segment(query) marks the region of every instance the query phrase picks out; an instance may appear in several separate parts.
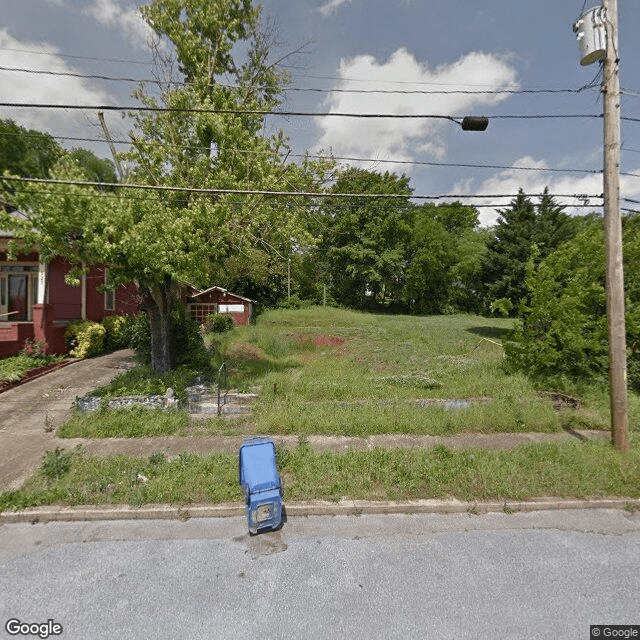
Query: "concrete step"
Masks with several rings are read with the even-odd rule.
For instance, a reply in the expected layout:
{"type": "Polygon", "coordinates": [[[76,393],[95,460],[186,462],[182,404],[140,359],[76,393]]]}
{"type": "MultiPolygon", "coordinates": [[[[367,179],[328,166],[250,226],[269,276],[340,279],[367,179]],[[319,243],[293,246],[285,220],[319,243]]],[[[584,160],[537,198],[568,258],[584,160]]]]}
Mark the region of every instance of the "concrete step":
{"type": "MultiPolygon", "coordinates": [[[[217,391],[202,385],[188,389],[188,412],[195,416],[206,416],[217,415],[218,411],[218,398],[217,391]]],[[[251,393],[245,393],[231,390],[220,396],[220,410],[221,414],[227,417],[250,414],[252,412],[250,405],[258,396],[259,388],[252,388],[251,393]]]]}
{"type": "Polygon", "coordinates": [[[241,404],[226,404],[221,406],[221,410],[222,414],[226,415],[235,414],[249,414],[253,412],[250,406],[241,404]]]}
{"type": "Polygon", "coordinates": [[[250,403],[258,397],[258,393],[248,393],[232,392],[226,393],[227,401],[228,402],[250,403]]]}

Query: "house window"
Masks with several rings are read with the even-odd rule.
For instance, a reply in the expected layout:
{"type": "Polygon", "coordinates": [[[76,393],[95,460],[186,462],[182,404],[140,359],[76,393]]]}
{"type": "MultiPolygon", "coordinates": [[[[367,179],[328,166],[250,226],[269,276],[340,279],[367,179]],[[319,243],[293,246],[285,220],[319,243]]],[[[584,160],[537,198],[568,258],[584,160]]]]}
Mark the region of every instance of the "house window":
{"type": "MultiPolygon", "coordinates": [[[[104,309],[107,311],[115,311],[115,290],[105,290],[104,297],[104,309]]],[[[108,268],[104,268],[104,283],[105,287],[109,287],[109,272],[108,268]]]]}
{"type": "Polygon", "coordinates": [[[0,322],[22,322],[31,321],[33,317],[33,305],[37,300],[37,290],[38,266],[30,264],[5,264],[0,267],[0,322]]]}

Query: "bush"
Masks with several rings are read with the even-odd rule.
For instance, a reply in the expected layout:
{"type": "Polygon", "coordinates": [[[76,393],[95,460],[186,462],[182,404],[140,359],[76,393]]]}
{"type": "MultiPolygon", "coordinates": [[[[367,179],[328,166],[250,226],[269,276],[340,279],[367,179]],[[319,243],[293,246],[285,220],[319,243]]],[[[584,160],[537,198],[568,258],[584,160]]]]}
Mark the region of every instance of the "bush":
{"type": "Polygon", "coordinates": [[[21,355],[32,358],[40,358],[46,355],[48,347],[47,343],[44,341],[36,341],[28,339],[24,341],[23,348],[20,353],[21,355]]]}
{"type": "Polygon", "coordinates": [[[205,366],[208,364],[208,357],[205,349],[202,334],[200,332],[198,323],[190,317],[186,307],[180,303],[176,302],[171,312],[172,332],[173,334],[171,344],[172,362],[176,365],[188,363],[205,366]]]}
{"type": "Polygon", "coordinates": [[[138,316],[128,316],[124,329],[124,335],[125,345],[134,350],[139,360],[144,363],[149,363],[151,359],[151,348],[150,327],[147,313],[140,313],[138,316]]]}
{"type": "Polygon", "coordinates": [[[304,300],[300,299],[297,295],[293,295],[278,302],[277,308],[282,309],[303,309],[308,308],[315,305],[314,301],[308,300],[304,300]]]}
{"type": "Polygon", "coordinates": [[[115,315],[113,316],[107,316],[103,318],[101,323],[106,332],[104,345],[105,351],[114,351],[118,349],[121,349],[127,346],[127,333],[126,335],[127,317],[115,315]]]}
{"type": "Polygon", "coordinates": [[[204,324],[206,332],[220,333],[224,333],[235,328],[235,323],[232,317],[226,314],[208,314],[205,319],[204,324]]]}
{"type": "MultiPolygon", "coordinates": [[[[505,345],[507,361],[511,368],[521,370],[533,377],[562,389],[564,381],[606,383],[609,364],[604,265],[605,261],[602,222],[597,220],[575,237],[551,254],[535,269],[529,264],[526,283],[531,298],[522,305],[514,333],[514,341],[505,345]]],[[[629,218],[624,222],[624,244],[626,311],[626,335],[629,348],[628,361],[628,382],[633,389],[640,390],[640,261],[640,218],[629,218]]]]}
{"type": "Polygon", "coordinates": [[[104,346],[105,328],[101,324],[88,320],[83,320],[70,323],[65,332],[65,340],[68,348],[71,355],[77,358],[84,358],[102,353],[104,346]]]}
{"type": "MultiPolygon", "coordinates": [[[[206,367],[208,363],[208,358],[198,324],[189,315],[185,306],[176,302],[171,312],[171,327],[172,335],[170,347],[172,361],[175,366],[185,363],[206,367]]],[[[149,319],[147,313],[141,313],[140,315],[129,319],[126,325],[125,333],[128,346],[135,351],[140,361],[147,364],[151,363],[151,333],[149,319]]]]}

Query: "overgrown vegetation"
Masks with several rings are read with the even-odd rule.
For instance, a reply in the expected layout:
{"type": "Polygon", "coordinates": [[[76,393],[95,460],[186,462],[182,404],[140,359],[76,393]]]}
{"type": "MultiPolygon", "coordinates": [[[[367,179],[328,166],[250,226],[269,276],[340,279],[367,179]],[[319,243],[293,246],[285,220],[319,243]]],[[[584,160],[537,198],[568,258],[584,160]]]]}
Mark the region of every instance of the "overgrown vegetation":
{"type": "Polygon", "coordinates": [[[168,435],[186,435],[189,424],[189,417],[186,411],[175,410],[171,411],[154,410],[135,406],[131,408],[87,414],[77,413],[67,422],[59,428],[57,435],[61,438],[83,437],[88,438],[104,438],[113,437],[115,433],[119,437],[156,437],[168,435]]]}
{"type": "MultiPolygon", "coordinates": [[[[587,384],[606,385],[609,364],[604,266],[605,262],[602,220],[593,220],[582,232],[552,253],[536,267],[531,260],[527,270],[526,286],[528,295],[521,303],[519,316],[512,342],[506,348],[511,369],[524,371],[540,383],[571,391],[587,384]]],[[[632,217],[625,220],[623,236],[626,300],[626,326],[628,351],[628,378],[631,389],[640,390],[640,219],[632,217]]]]}
{"type": "MultiPolygon", "coordinates": [[[[317,434],[363,436],[388,433],[447,435],[471,432],[490,433],[534,431],[555,433],[565,428],[608,429],[608,403],[604,389],[584,387],[578,397],[559,402],[554,394],[542,394],[523,373],[506,373],[501,342],[509,336],[514,320],[467,315],[422,317],[379,315],[327,308],[315,307],[297,310],[273,310],[262,315],[254,326],[238,327],[222,334],[208,333],[204,341],[209,353],[209,369],[185,365],[163,376],[153,375],[149,367],[141,366],[117,377],[111,384],[95,392],[102,397],[163,394],[171,386],[182,401],[186,399],[184,388],[202,374],[215,383],[216,368],[224,361],[229,369],[231,387],[244,391],[261,389],[251,417],[252,431],[264,434],[317,434]]],[[[137,418],[128,426],[126,413],[117,420],[96,414],[74,419],[73,435],[149,436],[149,432],[137,418]]],[[[640,421],[640,404],[635,394],[630,398],[631,424],[635,429],[640,421]]],[[[227,433],[228,426],[215,420],[201,426],[205,433],[227,433]]],[[[176,423],[176,433],[183,433],[183,425],[176,423]]]]}
{"type": "Polygon", "coordinates": [[[36,343],[32,341],[26,341],[24,347],[19,355],[0,359],[0,383],[7,382],[18,382],[23,378],[24,374],[31,370],[63,360],[62,356],[43,355],[44,345],[36,343]]]}
{"type": "Polygon", "coordinates": [[[65,339],[70,355],[77,358],[84,358],[100,354],[104,349],[104,340],[106,332],[105,327],[99,323],[88,320],[80,320],[69,324],[65,331],[65,339]]]}
{"type": "MultiPolygon", "coordinates": [[[[630,454],[618,455],[608,444],[573,442],[523,445],[512,451],[492,451],[481,449],[454,450],[440,445],[430,449],[379,449],[339,453],[315,452],[303,441],[293,450],[278,449],[278,464],[285,483],[285,500],[318,499],[338,501],[343,497],[351,499],[398,500],[454,497],[463,500],[504,499],[524,500],[545,495],[582,498],[600,496],[640,498],[640,445],[634,437],[630,454]]],[[[237,478],[237,454],[217,454],[202,456],[184,453],[169,461],[161,452],[146,458],[89,456],[78,450],[67,452],[47,452],[41,468],[19,490],[0,493],[0,510],[51,504],[128,504],[139,506],[149,503],[168,503],[181,505],[243,500],[237,478]]]]}

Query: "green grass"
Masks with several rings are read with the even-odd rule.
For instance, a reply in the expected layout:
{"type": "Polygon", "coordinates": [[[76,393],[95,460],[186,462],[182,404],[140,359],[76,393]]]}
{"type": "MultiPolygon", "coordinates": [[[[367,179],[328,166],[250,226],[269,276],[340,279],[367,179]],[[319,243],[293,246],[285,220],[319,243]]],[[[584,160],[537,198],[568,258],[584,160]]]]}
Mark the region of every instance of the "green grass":
{"type": "MultiPolygon", "coordinates": [[[[278,449],[279,468],[285,483],[285,501],[320,499],[329,500],[349,499],[394,500],[453,497],[463,500],[508,499],[524,500],[541,496],[572,497],[618,496],[640,498],[640,439],[635,437],[630,454],[620,455],[606,443],[594,442],[531,443],[510,451],[491,451],[479,449],[455,450],[439,445],[431,449],[375,449],[368,451],[351,450],[343,453],[315,452],[302,440],[294,450],[278,449]]],[[[70,452],[58,450],[46,453],[41,467],[26,481],[21,489],[0,494],[0,511],[41,505],[124,504],[170,503],[180,505],[243,500],[237,480],[237,455],[215,454],[203,457],[185,453],[170,461],[161,453],[148,458],[88,456],[81,449],[70,452]]]]}
{"type": "Polygon", "coordinates": [[[525,375],[505,373],[501,340],[509,337],[512,320],[465,315],[420,317],[369,314],[319,307],[309,309],[271,311],[260,317],[256,326],[235,330],[218,343],[218,353],[225,354],[238,378],[262,386],[263,390],[254,409],[254,422],[259,433],[306,433],[360,435],[383,433],[401,433],[439,435],[469,432],[559,431],[565,426],[576,428],[606,428],[608,423],[607,403],[596,397],[585,407],[557,412],[548,398],[542,397],[525,375]],[[461,410],[445,410],[437,400],[482,399],[461,410]]]}
{"type": "Polygon", "coordinates": [[[164,395],[169,387],[173,388],[178,398],[184,401],[186,397],[185,388],[193,383],[194,379],[203,373],[199,369],[193,367],[182,365],[171,371],[161,375],[153,374],[150,367],[145,365],[138,365],[132,369],[115,377],[108,385],[99,388],[92,392],[92,395],[111,398],[120,396],[147,395],[164,395]]]}
{"type": "Polygon", "coordinates": [[[129,408],[111,411],[83,413],[78,412],[67,422],[58,429],[57,436],[61,438],[98,438],[121,437],[129,438],[142,437],[152,437],[172,435],[186,435],[189,425],[189,417],[186,411],[182,410],[165,411],[134,406],[129,408]]]}
{"type": "MultiPolygon", "coordinates": [[[[254,386],[262,388],[251,419],[258,433],[287,434],[327,434],[364,436],[383,433],[404,433],[420,435],[451,435],[468,432],[557,432],[563,429],[609,429],[607,390],[586,387],[580,390],[581,407],[556,411],[550,398],[542,395],[525,375],[506,373],[501,340],[509,338],[512,320],[466,315],[421,317],[367,314],[331,308],[315,307],[300,310],[274,310],[259,316],[257,324],[204,338],[211,357],[210,377],[215,381],[214,373],[223,361],[228,364],[231,386],[246,392],[254,386]],[[468,408],[447,410],[441,401],[469,399],[468,408]]],[[[154,376],[147,367],[135,367],[95,393],[102,396],[163,394],[172,386],[181,400],[185,398],[184,389],[201,371],[184,366],[163,376],[154,376]]],[[[155,426],[146,427],[141,420],[126,416],[111,420],[100,417],[73,420],[73,434],[82,437],[112,437],[153,435],[155,426]]],[[[640,425],[640,396],[630,394],[630,423],[633,431],[640,425]]],[[[174,433],[184,434],[183,423],[176,423],[174,433]]],[[[220,425],[212,425],[213,431],[220,432],[220,425]]]]}
{"type": "Polygon", "coordinates": [[[16,356],[0,359],[0,383],[5,382],[18,382],[28,371],[42,366],[63,360],[63,356],[40,356],[38,357],[21,354],[16,356]]]}

